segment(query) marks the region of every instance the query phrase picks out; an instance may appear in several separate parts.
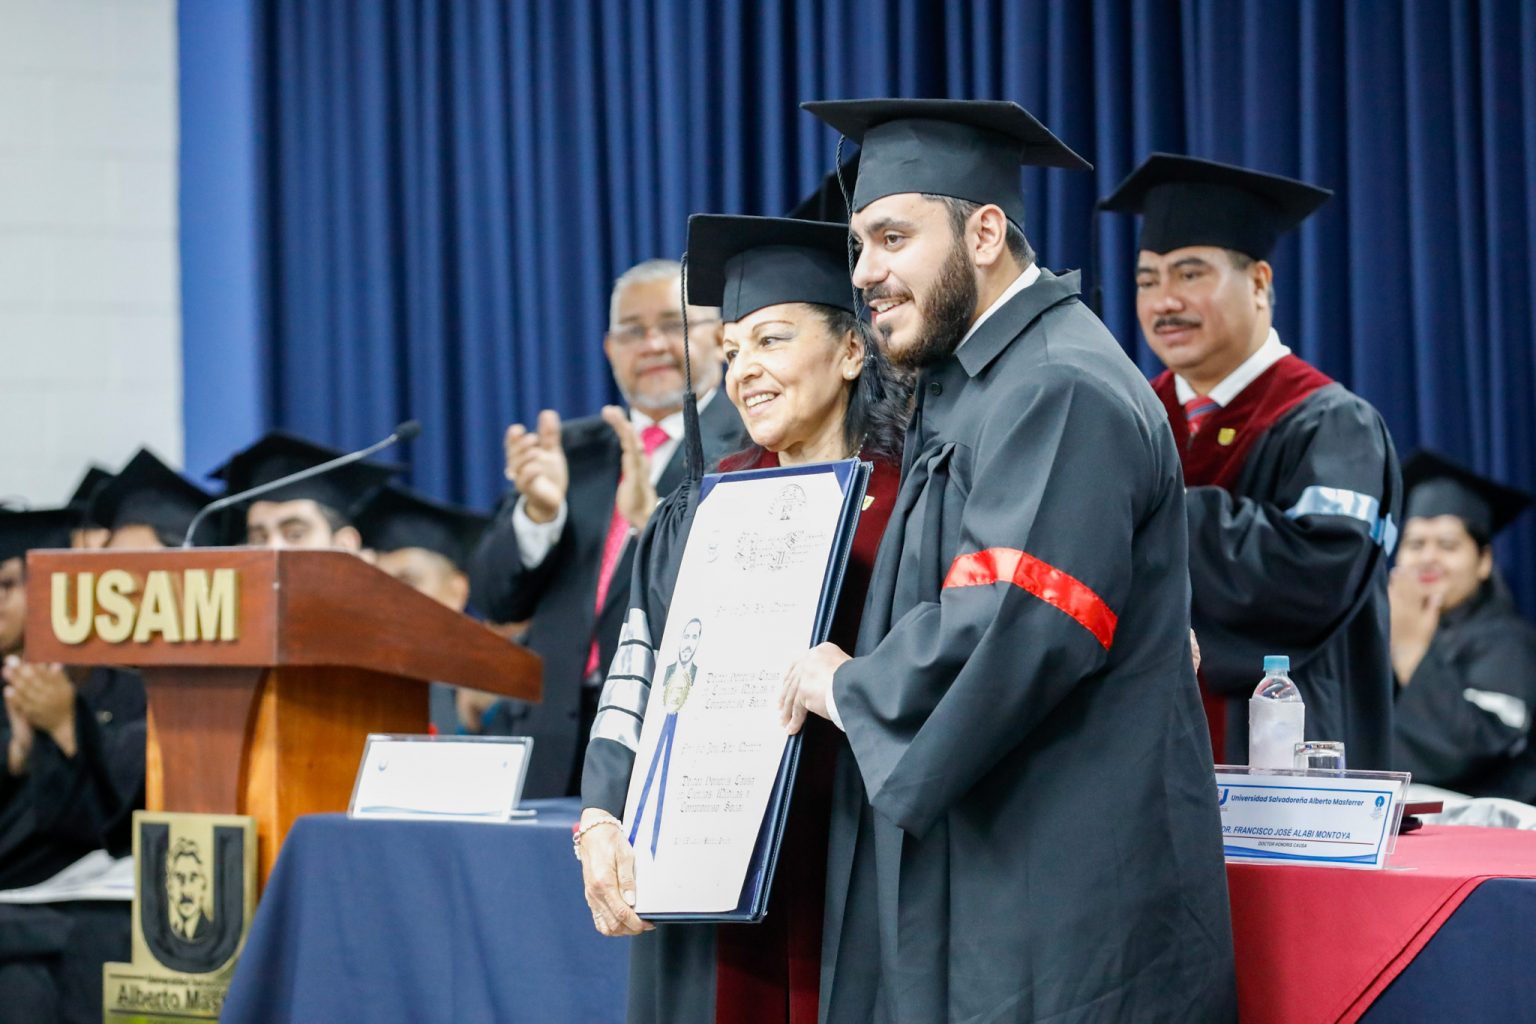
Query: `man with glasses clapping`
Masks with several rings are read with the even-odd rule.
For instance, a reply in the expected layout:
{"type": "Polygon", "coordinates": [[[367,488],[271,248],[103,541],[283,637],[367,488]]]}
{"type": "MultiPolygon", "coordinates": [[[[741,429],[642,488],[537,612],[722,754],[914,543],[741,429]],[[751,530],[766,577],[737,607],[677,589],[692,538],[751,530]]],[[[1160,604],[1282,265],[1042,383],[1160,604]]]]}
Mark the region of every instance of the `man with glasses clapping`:
{"type": "MultiPolygon", "coordinates": [[[[543,410],[533,428],[513,423],[505,435],[505,473],[513,488],[471,561],[471,602],[494,622],[530,621],[523,642],[544,658],[544,696],[541,705],[507,700],[493,705],[477,724],[485,733],[532,735],[536,740],[524,796],[539,797],[576,793],[581,760],[604,675],[613,656],[628,595],[631,538],[644,526],[656,504],[683,478],[682,433],[684,336],[679,263],[661,259],[642,262],[620,276],[613,287],[604,350],[627,409],[605,406],[600,415],[564,423],[554,410],[543,410]]],[[[693,374],[699,400],[701,434],[708,463],[741,446],[741,424],[730,402],[714,401],[720,377],[720,322],[717,310],[691,306],[687,311],[693,374]]]]}

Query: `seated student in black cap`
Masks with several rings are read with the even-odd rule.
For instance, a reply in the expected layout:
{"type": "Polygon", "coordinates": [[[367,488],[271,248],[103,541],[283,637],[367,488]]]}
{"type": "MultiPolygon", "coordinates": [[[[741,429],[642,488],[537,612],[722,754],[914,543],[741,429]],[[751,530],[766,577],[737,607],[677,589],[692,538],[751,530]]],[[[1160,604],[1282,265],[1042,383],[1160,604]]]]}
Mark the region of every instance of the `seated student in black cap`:
{"type": "Polygon", "coordinates": [[[1268,654],[1286,654],[1306,704],[1306,738],[1344,741],[1350,767],[1382,770],[1390,761],[1392,690],[1387,633],[1387,578],[1401,493],[1396,455],[1384,420],[1369,404],[1290,352],[1273,327],[1273,271],[1267,259],[1280,236],[1296,227],[1330,197],[1330,191],[1291,179],[1189,157],[1153,154],[1099,205],[1107,210],[1144,215],[1135,277],[1137,311],[1147,343],[1169,369],[1154,381],[1178,446],[1188,492],[1192,618],[1203,656],[1201,672],[1216,759],[1226,763],[1247,763],[1247,706],[1268,654]]]}
{"type": "MultiPolygon", "coordinates": [[[[468,561],[490,520],[487,515],[434,500],[391,484],[382,489],[353,516],[365,549],[374,552],[376,566],[396,579],[456,611],[465,612],[469,598],[468,561]]],[[[471,732],[480,732],[485,712],[502,698],[474,689],[433,684],[433,722],[443,729],[451,722],[471,732]]]]}
{"type": "MultiPolygon", "coordinates": [[[[147,448],[141,448],[116,475],[96,489],[91,499],[88,516],[109,531],[103,547],[122,549],[148,549],[178,547],[198,511],[212,500],[212,495],[193,484],[163,462],[147,448]]],[[[205,523],[199,529],[195,543],[210,544],[216,540],[213,524],[205,523]]]]}
{"type": "MultiPolygon", "coordinates": [[[[335,549],[358,552],[363,548],[360,534],[350,520],[350,511],[361,505],[403,467],[392,464],[359,462],[265,493],[245,506],[243,521],[230,531],[244,545],[281,549],[335,549]]],[[[227,493],[234,494],[322,464],[345,454],[282,431],[272,431],[228,460],[210,475],[225,482],[227,493]]]]}
{"type": "Polygon", "coordinates": [[[93,464],[87,470],[67,503],[67,507],[78,514],[79,519],[71,532],[71,547],[78,549],[96,549],[104,546],[110,533],[106,526],[96,521],[92,509],[92,499],[97,490],[112,479],[113,474],[93,464]]]}
{"type": "Polygon", "coordinates": [[[1235,1015],[1235,979],[1219,820],[1190,650],[1185,511],[1176,449],[1148,383],[1078,296],[1077,274],[1056,275],[1039,266],[1025,235],[1019,164],[1085,169],[1089,166],[1017,104],[990,101],[873,100],[816,102],[804,107],[862,146],[850,221],[858,253],[853,275],[895,365],[917,371],[917,405],[907,438],[902,486],[876,566],[854,657],[831,643],[818,646],[789,669],[790,728],[811,713],[844,728],[852,756],[841,759],[834,796],[822,978],[822,1022],[1048,1019],[1209,1020],[1235,1015]]]}
{"type": "Polygon", "coordinates": [[[352,516],[365,548],[375,553],[375,563],[382,571],[454,610],[462,613],[468,605],[469,589],[466,567],[470,556],[489,522],[488,515],[436,501],[393,484],[381,489],[352,516]]]}
{"type": "MultiPolygon", "coordinates": [[[[596,928],[607,935],[642,934],[632,945],[628,1020],[669,1024],[814,1022],[832,770],[842,738],[827,723],[807,735],[767,918],[759,925],[671,924],[646,931],[632,910],[633,850],[619,825],[638,744],[647,691],[633,680],[651,675],[652,641],[660,639],[698,496],[696,475],[659,506],[636,546],[636,571],[618,654],[608,676],[584,760],[582,832],[577,837],[588,901],[596,928]]],[[[858,317],[848,276],[845,226],[774,218],[699,215],[689,219],[689,303],[720,307],[724,326],[725,392],[747,427],[753,446],[721,463],[728,470],[796,465],[861,456],[875,465],[831,631],[843,643],[853,642],[878,543],[893,507],[907,394],[883,357],[873,333],[858,317]]]]}
{"type": "MultiPolygon", "coordinates": [[[[6,685],[5,694],[6,721],[0,727],[6,741],[6,773],[0,776],[0,806],[5,806],[17,783],[27,776],[34,729],[24,709],[44,705],[51,692],[40,692],[40,686],[49,686],[57,680],[66,691],[62,704],[68,706],[74,698],[74,688],[58,666],[27,666],[23,677],[22,649],[26,641],[26,553],[34,548],[71,548],[71,532],[81,519],[70,507],[28,511],[0,511],[0,654],[6,674],[26,683],[26,694],[6,685]],[[44,677],[34,684],[34,668],[44,677]]],[[[74,753],[74,721],[55,723],[50,716],[45,720],[60,733],[69,732],[63,743],[74,753]]],[[[0,868],[0,885],[5,873],[0,868]]]]}
{"type": "Polygon", "coordinates": [[[1531,503],[1530,495],[1491,481],[1432,452],[1419,452],[1403,465],[1407,498],[1401,542],[1390,588],[1392,663],[1398,687],[1394,731],[1394,769],[1413,772],[1413,780],[1479,797],[1503,797],[1536,804],[1536,748],[1531,747],[1532,712],[1536,705],[1536,627],[1520,616],[1492,561],[1491,540],[1531,503]]]}
{"type": "MultiPolygon", "coordinates": [[[[82,671],[20,660],[23,636],[19,631],[5,651],[4,676],[12,755],[19,753],[18,742],[40,757],[56,755],[72,767],[70,786],[88,779],[95,801],[78,804],[76,810],[91,810],[102,833],[121,831],[120,841],[127,842],[127,811],[142,804],[144,691],[136,671],[100,666],[82,671]]],[[[95,490],[91,514],[111,531],[104,547],[123,550],[178,546],[196,514],[211,498],[143,448],[117,474],[95,490]]],[[[32,547],[70,547],[71,532],[82,521],[78,508],[48,512],[14,513],[1,524],[13,540],[0,561],[0,580],[16,581],[10,602],[20,601],[20,615],[25,616],[24,553],[32,547]]],[[[14,867],[27,859],[7,860],[4,842],[0,840],[0,885],[30,884],[5,875],[4,865],[14,867]]]]}
{"type": "MultiPolygon", "coordinates": [[[[119,859],[131,851],[131,811],[143,806],[145,699],[139,676],[127,670],[96,668],[84,672],[19,660],[24,642],[26,550],[70,547],[71,533],[81,522],[78,508],[0,514],[0,651],[4,656],[4,706],[0,740],[7,758],[0,772],[0,890],[42,884],[93,851],[104,849],[119,859]]],[[[125,901],[66,901],[0,907],[0,1018],[33,1021],[83,1021],[101,1018],[101,964],[125,959],[130,955],[130,904],[125,901]]]]}

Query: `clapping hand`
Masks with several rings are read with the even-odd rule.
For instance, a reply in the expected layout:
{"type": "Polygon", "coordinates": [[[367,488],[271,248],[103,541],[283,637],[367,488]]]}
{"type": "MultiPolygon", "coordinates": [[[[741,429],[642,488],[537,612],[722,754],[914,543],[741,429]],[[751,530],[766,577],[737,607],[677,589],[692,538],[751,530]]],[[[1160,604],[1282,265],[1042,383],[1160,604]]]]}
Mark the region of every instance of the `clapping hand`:
{"type": "Polygon", "coordinates": [[[25,719],[32,730],[48,733],[67,756],[74,756],[76,746],[74,725],[75,687],[61,666],[56,664],[30,663],[11,658],[4,664],[5,696],[8,714],[14,709],[16,714],[25,719]]]}
{"type": "MultiPolygon", "coordinates": [[[[4,704],[10,728],[10,736],[7,754],[7,764],[9,775],[18,776],[26,774],[28,761],[34,743],[35,733],[30,723],[17,705],[12,689],[8,685],[4,690],[4,704]]],[[[18,660],[14,656],[7,660],[7,665],[18,660]]]]}
{"type": "Polygon", "coordinates": [[[505,475],[523,497],[527,516],[536,523],[547,523],[554,520],[566,498],[569,482],[569,469],[561,441],[561,421],[557,412],[545,409],[539,414],[536,432],[530,432],[521,424],[512,424],[505,433],[504,442],[506,464],[505,475]]]}
{"type": "Polygon", "coordinates": [[[616,504],[620,512],[635,530],[643,529],[658,502],[658,494],[652,479],[652,464],[628,416],[618,406],[604,406],[601,416],[614,432],[621,445],[621,477],[616,497],[616,504]]]}
{"type": "Polygon", "coordinates": [[[1400,566],[1392,570],[1389,582],[1391,660],[1399,683],[1406,686],[1425,655],[1438,628],[1444,599],[1443,590],[1422,582],[1416,570],[1400,566]]]}

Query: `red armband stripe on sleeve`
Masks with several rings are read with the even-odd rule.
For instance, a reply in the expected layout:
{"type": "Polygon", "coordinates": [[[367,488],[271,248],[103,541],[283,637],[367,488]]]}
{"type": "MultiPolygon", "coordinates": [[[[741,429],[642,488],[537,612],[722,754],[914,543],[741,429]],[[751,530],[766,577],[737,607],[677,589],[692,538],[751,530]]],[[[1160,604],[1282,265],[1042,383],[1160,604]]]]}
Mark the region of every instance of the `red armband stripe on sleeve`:
{"type": "Polygon", "coordinates": [[[1118,618],[1105,602],[1086,585],[1064,572],[1020,550],[1008,548],[991,548],[979,552],[957,556],[943,583],[944,588],[990,585],[999,582],[1011,583],[1065,613],[1091,633],[1106,650],[1111,647],[1118,618]]]}

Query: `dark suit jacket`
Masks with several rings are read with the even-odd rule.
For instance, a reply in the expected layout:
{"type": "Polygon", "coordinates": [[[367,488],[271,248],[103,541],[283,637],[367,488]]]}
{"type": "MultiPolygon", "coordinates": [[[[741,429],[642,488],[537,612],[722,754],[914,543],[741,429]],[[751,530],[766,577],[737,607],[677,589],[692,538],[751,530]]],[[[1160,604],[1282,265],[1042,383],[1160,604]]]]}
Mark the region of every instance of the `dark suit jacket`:
{"type": "MultiPolygon", "coordinates": [[[[599,416],[565,423],[561,438],[569,466],[566,523],[559,540],[540,566],[524,569],[511,517],[518,495],[509,493],[470,561],[471,600],[493,623],[532,620],[523,642],[544,659],[543,703],[503,702],[488,716],[487,733],[528,735],[536,739],[523,794],[530,798],[576,794],[582,738],[582,675],[594,635],[599,643],[599,665],[605,669],[613,656],[628,600],[633,544],[627,546],[618,562],[600,615],[594,615],[597,581],[603,548],[614,505],[620,468],[620,447],[612,430],[599,416]]],[[[746,439],[736,412],[724,392],[716,394],[699,416],[707,465],[742,447],[746,439]]],[[[658,481],[657,492],[664,497],[678,485],[684,475],[684,445],[679,443],[658,481]]]]}

